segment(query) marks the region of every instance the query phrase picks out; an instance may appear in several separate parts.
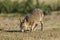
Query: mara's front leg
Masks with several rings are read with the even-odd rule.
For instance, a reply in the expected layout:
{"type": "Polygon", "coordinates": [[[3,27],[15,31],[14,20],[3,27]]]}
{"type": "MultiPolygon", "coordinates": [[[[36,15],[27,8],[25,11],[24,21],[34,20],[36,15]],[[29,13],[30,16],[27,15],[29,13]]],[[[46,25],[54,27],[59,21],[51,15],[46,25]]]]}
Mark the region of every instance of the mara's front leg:
{"type": "Polygon", "coordinates": [[[34,30],[37,25],[35,24],[33,24],[30,28],[30,32],[34,31],[34,30]]]}
{"type": "Polygon", "coordinates": [[[36,29],[37,26],[38,28],[38,24],[35,24],[34,28],[33,29],[34,32],[36,29]]]}
{"type": "Polygon", "coordinates": [[[37,24],[33,24],[30,29],[30,31],[35,31],[37,26],[39,25],[37,24]]]}

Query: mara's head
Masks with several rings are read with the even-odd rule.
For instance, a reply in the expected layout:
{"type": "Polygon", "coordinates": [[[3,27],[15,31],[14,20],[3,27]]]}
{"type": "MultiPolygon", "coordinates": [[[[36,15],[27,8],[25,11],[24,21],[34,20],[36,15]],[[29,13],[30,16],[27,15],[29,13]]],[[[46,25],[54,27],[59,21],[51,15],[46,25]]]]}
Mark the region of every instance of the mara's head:
{"type": "Polygon", "coordinates": [[[24,32],[23,31],[25,30],[26,24],[26,20],[22,20],[20,23],[20,31],[24,32]]]}

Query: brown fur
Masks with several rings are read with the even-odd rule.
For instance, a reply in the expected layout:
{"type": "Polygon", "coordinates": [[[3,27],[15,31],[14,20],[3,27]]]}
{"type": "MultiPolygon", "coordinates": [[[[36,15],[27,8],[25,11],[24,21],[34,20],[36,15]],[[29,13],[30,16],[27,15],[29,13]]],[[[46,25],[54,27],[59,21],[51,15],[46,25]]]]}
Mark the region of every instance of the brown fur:
{"type": "Polygon", "coordinates": [[[42,10],[40,9],[34,9],[31,14],[27,15],[22,21],[20,25],[22,31],[23,29],[23,31],[26,30],[28,28],[30,28],[30,31],[33,31],[37,25],[37,23],[38,25],[40,21],[41,25],[41,30],[43,30],[43,23],[42,23],[44,15],[42,10]]]}

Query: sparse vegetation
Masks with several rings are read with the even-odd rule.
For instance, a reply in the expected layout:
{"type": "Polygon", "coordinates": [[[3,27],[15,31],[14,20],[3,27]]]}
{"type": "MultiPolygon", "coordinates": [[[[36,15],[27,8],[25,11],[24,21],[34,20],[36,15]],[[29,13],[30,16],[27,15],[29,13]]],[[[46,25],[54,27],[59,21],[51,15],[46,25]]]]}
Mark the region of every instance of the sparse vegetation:
{"type": "MultiPolygon", "coordinates": [[[[26,33],[18,31],[20,30],[19,23],[19,17],[4,17],[0,17],[0,40],[60,40],[60,16],[56,15],[57,16],[49,16],[51,17],[48,16],[44,18],[47,20],[44,20],[44,31],[42,33],[40,30],[40,26],[37,27],[36,31],[32,32],[28,32],[26,33]],[[52,17],[52,20],[51,18],[52,17]]],[[[10,14],[8,15],[10,16],[10,14]]]]}

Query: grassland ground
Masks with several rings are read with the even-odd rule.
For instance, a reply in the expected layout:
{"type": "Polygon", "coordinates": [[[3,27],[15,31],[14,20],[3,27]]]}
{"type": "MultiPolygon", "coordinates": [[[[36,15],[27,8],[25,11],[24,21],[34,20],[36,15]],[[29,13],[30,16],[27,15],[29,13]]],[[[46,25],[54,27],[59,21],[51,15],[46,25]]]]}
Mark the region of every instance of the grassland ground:
{"type": "Polygon", "coordinates": [[[60,40],[60,15],[49,15],[45,16],[45,18],[43,24],[44,22],[44,31],[41,32],[40,29],[40,24],[37,28],[36,31],[32,32],[24,32],[26,33],[22,32],[19,32],[20,29],[19,24],[20,24],[19,17],[4,17],[0,16],[0,40],[60,40]]]}

